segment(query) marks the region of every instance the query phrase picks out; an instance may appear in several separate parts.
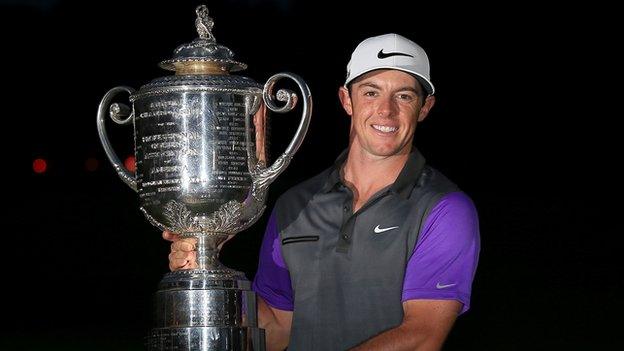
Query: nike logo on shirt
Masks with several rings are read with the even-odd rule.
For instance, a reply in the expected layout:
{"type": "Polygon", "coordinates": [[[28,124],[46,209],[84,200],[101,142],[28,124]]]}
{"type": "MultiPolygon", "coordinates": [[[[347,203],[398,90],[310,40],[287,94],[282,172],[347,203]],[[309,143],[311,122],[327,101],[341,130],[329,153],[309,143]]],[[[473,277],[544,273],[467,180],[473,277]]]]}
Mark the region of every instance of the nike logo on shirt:
{"type": "Polygon", "coordinates": [[[449,284],[444,284],[444,285],[438,282],[436,285],[437,290],[438,289],[442,289],[451,287],[457,285],[457,283],[449,284]]]}
{"type": "Polygon", "coordinates": [[[374,228],[374,232],[377,233],[382,233],[391,230],[399,228],[398,226],[389,227],[385,228],[380,228],[380,226],[378,225],[374,228]]]}

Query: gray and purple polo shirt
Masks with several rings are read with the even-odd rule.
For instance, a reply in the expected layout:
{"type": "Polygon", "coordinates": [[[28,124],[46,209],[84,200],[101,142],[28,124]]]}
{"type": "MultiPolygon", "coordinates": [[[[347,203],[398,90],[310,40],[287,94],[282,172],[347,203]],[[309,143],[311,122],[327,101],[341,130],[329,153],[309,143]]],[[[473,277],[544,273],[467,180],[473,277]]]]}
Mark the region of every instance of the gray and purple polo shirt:
{"type": "Polygon", "coordinates": [[[399,325],[403,318],[402,301],[414,299],[452,299],[463,303],[462,313],[469,309],[471,287],[477,264],[480,247],[477,211],[471,199],[438,171],[426,165],[423,156],[415,148],[396,181],[376,194],[356,213],[352,212],[353,193],[340,179],[340,169],[346,158],[346,151],[339,157],[333,167],[291,189],[279,198],[269,220],[261,249],[259,265],[253,284],[253,290],[274,308],[294,312],[289,350],[343,350],[356,345],[379,333],[399,325]]]}

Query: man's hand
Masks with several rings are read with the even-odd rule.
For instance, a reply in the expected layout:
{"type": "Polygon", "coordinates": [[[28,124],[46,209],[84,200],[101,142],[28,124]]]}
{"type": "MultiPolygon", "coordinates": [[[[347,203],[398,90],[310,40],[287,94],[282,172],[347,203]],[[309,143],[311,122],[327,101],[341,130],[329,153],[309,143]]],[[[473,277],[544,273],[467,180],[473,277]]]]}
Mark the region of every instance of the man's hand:
{"type": "MultiPolygon", "coordinates": [[[[162,235],[165,240],[172,242],[169,256],[169,267],[171,271],[183,269],[193,269],[198,268],[196,257],[196,250],[197,238],[182,238],[177,234],[167,230],[165,230],[162,235]]],[[[217,249],[220,250],[225,243],[231,239],[235,235],[228,235],[226,239],[218,245],[217,249]]]]}
{"type": "Polygon", "coordinates": [[[162,235],[165,240],[172,242],[169,257],[169,269],[172,271],[183,269],[192,269],[197,268],[195,245],[198,239],[194,238],[181,238],[178,234],[165,230],[162,235]]]}

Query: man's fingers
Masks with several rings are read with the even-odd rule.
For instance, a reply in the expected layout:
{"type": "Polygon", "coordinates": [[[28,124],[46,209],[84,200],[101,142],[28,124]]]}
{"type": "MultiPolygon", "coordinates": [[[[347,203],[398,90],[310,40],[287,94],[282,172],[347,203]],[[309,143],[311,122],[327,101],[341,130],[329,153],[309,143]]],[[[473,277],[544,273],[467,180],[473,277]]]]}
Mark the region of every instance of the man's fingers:
{"type": "Polygon", "coordinates": [[[171,245],[171,251],[191,251],[195,250],[195,246],[196,240],[195,238],[184,238],[186,239],[181,239],[173,242],[171,245]]]}
{"type": "Polygon", "coordinates": [[[171,253],[170,256],[173,259],[190,259],[191,253],[192,252],[182,251],[175,251],[171,253]]]}
{"type": "Polygon", "coordinates": [[[167,230],[164,230],[162,234],[162,236],[165,240],[169,241],[174,242],[180,239],[179,235],[167,230]]]}
{"type": "Polygon", "coordinates": [[[185,259],[170,259],[169,262],[169,269],[172,271],[178,270],[185,266],[189,261],[185,259]]]}
{"type": "Polygon", "coordinates": [[[188,262],[184,267],[183,265],[182,269],[193,269],[198,268],[198,267],[197,263],[195,259],[188,261],[188,262]]]}
{"type": "Polygon", "coordinates": [[[197,238],[181,238],[178,234],[165,230],[162,235],[164,239],[172,242],[171,247],[171,251],[169,255],[169,269],[172,271],[183,269],[192,269],[197,268],[195,245],[197,242],[197,238]]]}
{"type": "Polygon", "coordinates": [[[182,269],[189,269],[197,267],[196,258],[195,252],[191,251],[191,252],[178,251],[176,252],[171,252],[169,255],[169,267],[171,271],[182,269]]]}

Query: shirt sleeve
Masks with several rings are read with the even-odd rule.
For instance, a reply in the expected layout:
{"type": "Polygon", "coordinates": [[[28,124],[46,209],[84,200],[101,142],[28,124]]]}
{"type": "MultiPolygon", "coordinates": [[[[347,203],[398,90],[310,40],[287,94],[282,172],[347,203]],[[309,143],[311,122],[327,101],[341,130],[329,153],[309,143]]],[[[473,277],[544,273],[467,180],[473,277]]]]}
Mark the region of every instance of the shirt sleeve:
{"type": "Polygon", "coordinates": [[[293,302],[293,295],[290,276],[281,252],[280,238],[275,217],[274,211],[268,221],[260,251],[258,269],[251,288],[271,306],[281,310],[292,311],[294,307],[293,302]]]}
{"type": "Polygon", "coordinates": [[[416,245],[407,265],[402,296],[402,301],[414,299],[433,299],[456,300],[464,304],[461,313],[466,312],[470,306],[471,288],[478,261],[480,246],[480,237],[477,211],[471,199],[465,194],[461,192],[454,192],[443,196],[430,212],[423,225],[416,245]]]}

